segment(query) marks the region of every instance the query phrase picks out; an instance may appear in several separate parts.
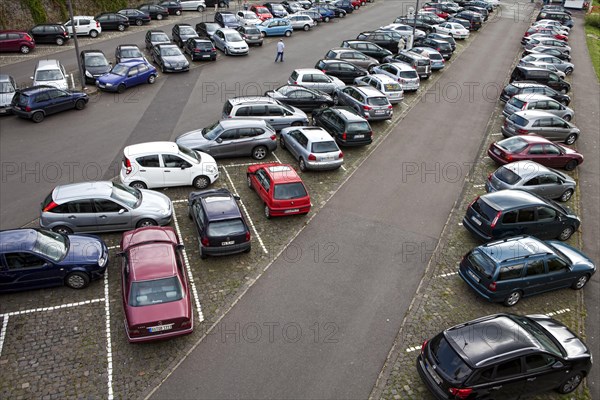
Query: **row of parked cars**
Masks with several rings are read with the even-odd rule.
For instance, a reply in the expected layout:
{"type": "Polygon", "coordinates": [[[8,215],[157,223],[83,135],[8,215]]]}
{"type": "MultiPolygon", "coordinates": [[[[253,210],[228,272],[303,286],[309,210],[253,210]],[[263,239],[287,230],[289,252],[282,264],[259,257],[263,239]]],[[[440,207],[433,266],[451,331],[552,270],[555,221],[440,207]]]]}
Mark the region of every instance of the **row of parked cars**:
{"type": "MultiPolygon", "coordinates": [[[[461,224],[478,239],[486,243],[469,251],[459,263],[458,274],[472,291],[488,301],[514,306],[524,297],[564,288],[582,289],[596,271],[595,263],[579,250],[565,243],[580,226],[580,219],[567,207],[555,201],[565,202],[571,199],[576,189],[576,181],[568,175],[553,168],[571,170],[583,162],[583,156],[560,143],[572,144],[580,134],[569,122],[575,112],[567,107],[571,99],[566,94],[570,86],[549,69],[543,68],[542,63],[563,67],[562,72],[573,72],[574,65],[557,62],[570,60],[570,49],[567,45],[569,26],[563,24],[571,20],[565,10],[554,6],[544,7],[524,39],[524,53],[500,99],[506,103],[503,114],[507,118],[501,132],[509,138],[491,144],[487,153],[489,157],[501,166],[489,176],[485,186],[488,193],[477,197],[468,206],[461,224]],[[528,46],[530,40],[536,40],[533,46],[528,46]]],[[[503,313],[484,317],[449,328],[423,343],[416,365],[423,382],[437,398],[452,399],[491,398],[512,398],[541,393],[552,389],[564,394],[573,392],[587,375],[592,367],[592,353],[576,334],[558,321],[543,315],[522,316],[503,313]],[[492,330],[500,335],[488,335],[492,330]]]]}

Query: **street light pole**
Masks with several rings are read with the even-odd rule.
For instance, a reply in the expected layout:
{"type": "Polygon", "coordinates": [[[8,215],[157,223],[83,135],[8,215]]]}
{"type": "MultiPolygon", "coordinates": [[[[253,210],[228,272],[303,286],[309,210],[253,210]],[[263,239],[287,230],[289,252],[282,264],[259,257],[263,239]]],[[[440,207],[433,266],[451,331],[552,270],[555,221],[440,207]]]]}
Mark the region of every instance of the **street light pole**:
{"type": "Polygon", "coordinates": [[[413,47],[414,41],[416,37],[416,20],[419,7],[419,0],[416,0],[416,5],[413,17],[413,29],[410,47],[411,48],[413,47]]]}
{"type": "Polygon", "coordinates": [[[68,4],[70,20],[71,20],[71,25],[74,42],[75,46],[76,58],[80,77],[81,87],[82,91],[86,89],[85,82],[85,78],[79,55],[79,49],[77,36],[76,31],[76,27],[74,19],[73,12],[72,4],[71,0],[67,0],[68,4]]]}

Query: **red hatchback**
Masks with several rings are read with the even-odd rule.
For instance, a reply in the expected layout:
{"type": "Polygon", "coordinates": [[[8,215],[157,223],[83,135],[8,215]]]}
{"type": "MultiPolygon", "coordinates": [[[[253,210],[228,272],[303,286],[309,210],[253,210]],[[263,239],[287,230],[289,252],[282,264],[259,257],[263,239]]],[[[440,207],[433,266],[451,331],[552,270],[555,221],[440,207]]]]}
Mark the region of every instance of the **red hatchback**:
{"type": "Polygon", "coordinates": [[[500,165],[523,160],[531,160],[548,167],[559,168],[563,168],[570,171],[583,162],[583,156],[570,148],[550,141],[542,137],[531,135],[519,135],[491,144],[487,153],[490,158],[500,165]]]}
{"type": "Polygon", "coordinates": [[[267,218],[274,216],[283,216],[297,214],[306,214],[310,211],[311,205],[310,197],[301,179],[293,168],[289,165],[277,163],[267,163],[251,165],[247,171],[247,180],[248,186],[256,191],[264,204],[264,211],[267,218]]]}
{"type": "Polygon", "coordinates": [[[35,40],[26,32],[10,30],[6,30],[4,31],[0,31],[0,52],[20,52],[24,54],[28,53],[35,48],[35,40]]]}
{"type": "Polygon", "coordinates": [[[273,18],[273,16],[270,12],[269,9],[263,6],[257,5],[253,5],[250,7],[250,11],[254,12],[258,17],[261,21],[265,21],[265,20],[273,18]]]}
{"type": "Polygon", "coordinates": [[[179,242],[175,232],[171,227],[144,227],[124,233],[121,242],[122,276],[122,296],[125,318],[125,329],[130,342],[137,342],[157,340],[188,334],[193,331],[193,315],[191,295],[181,252],[182,246],[179,242]]]}

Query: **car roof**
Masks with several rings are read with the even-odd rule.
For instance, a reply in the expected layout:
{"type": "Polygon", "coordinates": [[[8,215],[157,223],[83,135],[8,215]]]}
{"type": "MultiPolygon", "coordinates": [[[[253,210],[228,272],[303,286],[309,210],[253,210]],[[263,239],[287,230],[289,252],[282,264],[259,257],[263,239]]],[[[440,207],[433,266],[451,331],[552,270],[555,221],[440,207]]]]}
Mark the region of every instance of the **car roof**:
{"type": "Polygon", "coordinates": [[[326,74],[322,71],[314,68],[298,68],[300,69],[295,69],[294,72],[296,72],[299,74],[319,74],[324,75],[326,74]]]}
{"type": "Polygon", "coordinates": [[[240,96],[238,97],[231,98],[227,100],[233,105],[246,104],[250,103],[254,104],[257,103],[261,103],[280,104],[274,99],[269,97],[263,96],[240,96]]]}
{"type": "MultiPolygon", "coordinates": [[[[541,143],[548,144],[552,143],[551,141],[543,137],[535,135],[520,135],[516,136],[513,136],[513,138],[517,138],[522,140],[528,143],[528,144],[532,144],[541,143]]],[[[507,140],[511,138],[506,138],[508,139],[504,139],[502,140],[507,140]]]]}
{"type": "Polygon", "coordinates": [[[513,172],[519,176],[523,179],[527,179],[533,177],[546,173],[551,173],[551,171],[546,167],[533,161],[527,160],[523,160],[521,161],[513,162],[505,165],[501,167],[509,170],[513,172]]]}
{"type": "Polygon", "coordinates": [[[5,82],[5,81],[9,81],[13,78],[10,75],[6,74],[0,74],[0,81],[5,82]]]}
{"type": "Polygon", "coordinates": [[[176,256],[173,244],[169,242],[151,242],[130,248],[128,260],[129,260],[130,276],[133,281],[153,280],[175,276],[177,272],[176,256]]]}
{"type": "MultiPolygon", "coordinates": [[[[402,71],[414,71],[414,69],[409,65],[405,63],[401,62],[392,62],[388,64],[390,64],[402,71]]],[[[413,54],[417,54],[417,55],[419,54],[415,53],[413,54]]],[[[384,63],[383,65],[385,65],[384,63]]]]}
{"type": "Polygon", "coordinates": [[[291,165],[287,164],[273,163],[267,163],[265,164],[257,165],[258,168],[263,168],[275,183],[298,182],[303,182],[299,176],[291,165]]]}
{"type": "Polygon", "coordinates": [[[220,28],[216,30],[218,31],[222,31],[224,33],[233,33],[233,32],[237,33],[237,30],[236,30],[232,28],[220,28]]]}
{"type": "Polygon", "coordinates": [[[519,100],[527,102],[543,100],[546,101],[551,101],[549,100],[556,101],[552,99],[552,98],[542,94],[536,93],[521,93],[514,96],[512,97],[519,100]]]}
{"type": "MultiPolygon", "coordinates": [[[[407,55],[407,56],[415,58],[422,58],[427,59],[429,58],[418,53],[411,52],[407,50],[402,50],[399,54],[407,55]]],[[[434,39],[428,38],[430,39],[428,40],[436,40],[434,39]]]]}
{"type": "Polygon", "coordinates": [[[549,254],[553,254],[554,252],[546,243],[534,237],[528,236],[519,236],[491,242],[477,247],[477,249],[485,254],[497,263],[502,263],[512,259],[521,259],[539,255],[549,254]]]}
{"type": "Polygon", "coordinates": [[[498,211],[501,211],[518,207],[532,205],[547,205],[548,203],[533,193],[517,189],[507,189],[482,195],[481,198],[498,211]]]}
{"type": "Polygon", "coordinates": [[[342,106],[337,106],[335,107],[331,107],[330,109],[334,111],[349,122],[366,122],[366,120],[362,117],[358,115],[350,109],[342,106]]]}
{"type": "Polygon", "coordinates": [[[366,85],[368,86],[359,86],[353,87],[357,90],[360,91],[367,96],[372,97],[370,96],[374,96],[381,97],[386,95],[380,92],[382,91],[380,91],[373,87],[366,85]]]}
{"type": "Polygon", "coordinates": [[[159,49],[164,48],[175,48],[179,49],[179,48],[176,44],[172,43],[160,43],[154,46],[154,47],[159,49]]]}
{"type": "Polygon", "coordinates": [[[122,49],[125,48],[134,48],[139,49],[138,45],[134,44],[121,44],[116,47],[122,49]]]}
{"type": "Polygon", "coordinates": [[[125,147],[124,152],[124,156],[135,156],[140,154],[151,153],[178,153],[179,151],[178,145],[175,142],[159,141],[155,142],[149,142],[131,145],[125,147]]]}
{"type": "Polygon", "coordinates": [[[546,86],[546,85],[534,82],[515,81],[513,82],[508,85],[513,85],[513,86],[521,88],[526,87],[541,87],[546,86]]]}
{"type": "Polygon", "coordinates": [[[60,64],[58,60],[51,59],[47,59],[45,60],[39,60],[36,67],[36,70],[54,69],[59,68],[60,64]]]}
{"type": "Polygon", "coordinates": [[[38,232],[34,229],[15,229],[13,230],[8,230],[0,231],[0,252],[5,253],[15,251],[25,251],[32,250],[37,240],[38,232]]]}
{"type": "MultiPolygon", "coordinates": [[[[259,127],[263,128],[267,127],[266,121],[262,119],[253,119],[233,118],[229,119],[224,119],[219,121],[221,126],[227,129],[239,127],[239,128],[246,127],[259,127]]],[[[295,85],[290,85],[293,86],[295,85]]]]}
{"type": "Polygon", "coordinates": [[[109,181],[91,181],[89,182],[84,182],[62,185],[57,186],[52,193],[52,197],[54,202],[61,204],[75,198],[98,197],[108,197],[111,195],[113,187],[113,182],[109,181]]]}
{"type": "Polygon", "coordinates": [[[374,78],[378,80],[382,83],[386,84],[387,83],[397,83],[397,81],[389,76],[384,74],[370,74],[369,77],[374,78]]]}
{"type": "Polygon", "coordinates": [[[519,111],[514,114],[518,114],[517,115],[529,120],[534,119],[546,117],[553,117],[560,118],[555,115],[547,112],[546,111],[532,110],[526,110],[524,111],[519,111]]]}
{"type": "Polygon", "coordinates": [[[29,87],[22,89],[18,89],[19,92],[27,95],[34,94],[50,89],[56,89],[56,87],[47,85],[38,85],[36,86],[29,87]]]}
{"type": "Polygon", "coordinates": [[[100,54],[104,55],[103,51],[99,50],[83,50],[82,49],[81,54],[100,54]]]}
{"type": "Polygon", "coordinates": [[[201,199],[202,204],[208,219],[213,221],[236,218],[242,218],[241,212],[233,195],[226,189],[215,189],[211,190],[207,190],[202,192],[191,193],[190,198],[197,194],[201,199]]]}
{"type": "Polygon", "coordinates": [[[334,141],[330,134],[324,129],[320,127],[310,126],[304,127],[297,127],[297,130],[301,131],[309,140],[311,142],[317,142],[334,141]]]}

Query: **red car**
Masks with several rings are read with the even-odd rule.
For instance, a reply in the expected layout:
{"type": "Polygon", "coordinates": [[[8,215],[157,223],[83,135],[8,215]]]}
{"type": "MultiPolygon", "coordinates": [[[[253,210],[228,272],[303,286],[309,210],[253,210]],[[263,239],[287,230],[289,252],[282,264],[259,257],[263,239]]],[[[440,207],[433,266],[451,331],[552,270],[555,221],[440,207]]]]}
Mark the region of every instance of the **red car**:
{"type": "Polygon", "coordinates": [[[351,0],[351,5],[355,8],[353,9],[358,9],[366,4],[366,0],[351,0]]]}
{"type": "Polygon", "coordinates": [[[26,32],[11,30],[0,31],[0,52],[20,52],[24,54],[28,53],[35,48],[35,40],[26,32]]]}
{"type": "Polygon", "coordinates": [[[191,295],[179,242],[175,232],[172,227],[157,227],[151,226],[125,232],[121,240],[122,276],[122,298],[125,317],[125,327],[127,336],[130,342],[139,342],[163,339],[188,334],[193,331],[193,315],[191,295]]]}
{"type": "Polygon", "coordinates": [[[542,137],[534,135],[519,135],[491,144],[487,153],[490,158],[500,165],[523,160],[531,160],[548,167],[559,168],[563,168],[570,171],[583,162],[583,156],[570,148],[550,141],[542,137]]]}
{"type": "Polygon", "coordinates": [[[258,17],[261,21],[265,21],[265,20],[273,18],[273,16],[267,8],[263,6],[259,5],[253,5],[250,7],[250,11],[254,12],[258,17]]]}
{"type": "Polygon", "coordinates": [[[433,7],[423,7],[422,10],[431,12],[435,14],[439,17],[447,20],[450,15],[440,9],[433,7]]]}
{"type": "Polygon", "coordinates": [[[555,32],[552,28],[544,27],[531,27],[525,32],[524,37],[526,37],[539,33],[550,35],[556,39],[566,42],[568,42],[568,36],[555,32]]]}
{"type": "Polygon", "coordinates": [[[264,211],[267,218],[274,216],[283,216],[297,214],[306,214],[310,211],[311,205],[310,197],[301,179],[293,168],[289,165],[277,163],[267,163],[265,164],[257,164],[249,166],[247,172],[247,178],[248,186],[256,191],[264,204],[264,211]]]}

